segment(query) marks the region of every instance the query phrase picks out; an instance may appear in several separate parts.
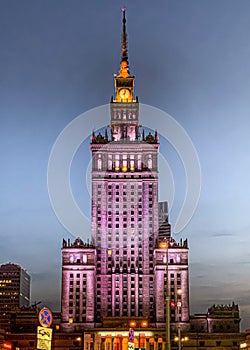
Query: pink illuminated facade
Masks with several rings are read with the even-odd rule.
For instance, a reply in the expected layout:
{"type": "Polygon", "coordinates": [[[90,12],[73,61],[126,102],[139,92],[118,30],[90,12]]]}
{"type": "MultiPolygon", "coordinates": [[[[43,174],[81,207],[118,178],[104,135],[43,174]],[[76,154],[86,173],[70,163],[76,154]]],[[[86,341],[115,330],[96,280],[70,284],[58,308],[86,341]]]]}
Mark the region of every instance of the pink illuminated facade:
{"type": "Polygon", "coordinates": [[[90,147],[92,154],[92,244],[84,243],[79,238],[74,243],[63,241],[62,254],[62,328],[70,330],[80,330],[86,327],[102,327],[104,318],[145,318],[153,327],[163,327],[166,323],[165,301],[167,280],[171,305],[170,316],[173,327],[180,321],[182,329],[187,329],[189,322],[188,246],[186,241],[178,243],[172,238],[168,221],[167,202],[158,203],[158,155],[159,145],[157,132],[144,131],[140,126],[138,97],[134,96],[134,78],[129,71],[127,48],[126,19],[124,10],[123,15],[122,52],[119,74],[114,77],[115,95],[111,100],[110,107],[111,118],[109,128],[103,134],[93,132],[90,147]],[[166,274],[166,257],[168,257],[168,280],[166,274]],[[166,253],[166,242],[169,246],[166,253]]]}

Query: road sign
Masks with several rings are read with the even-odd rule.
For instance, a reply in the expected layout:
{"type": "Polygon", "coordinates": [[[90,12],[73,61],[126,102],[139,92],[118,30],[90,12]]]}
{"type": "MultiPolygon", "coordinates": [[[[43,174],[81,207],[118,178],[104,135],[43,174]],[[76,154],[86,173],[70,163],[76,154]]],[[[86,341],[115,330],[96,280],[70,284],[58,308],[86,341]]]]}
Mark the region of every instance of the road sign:
{"type": "Polygon", "coordinates": [[[37,329],[37,349],[46,350],[51,350],[52,331],[52,329],[47,327],[42,327],[38,326],[37,329]]]}
{"type": "Polygon", "coordinates": [[[131,327],[129,330],[129,342],[133,343],[134,341],[134,331],[131,327]]]}
{"type": "Polygon", "coordinates": [[[41,311],[40,309],[39,316],[39,321],[41,326],[44,327],[50,327],[52,323],[52,313],[48,308],[44,307],[41,311]]]}
{"type": "Polygon", "coordinates": [[[128,342],[128,350],[134,350],[134,343],[132,342],[128,342]]]}

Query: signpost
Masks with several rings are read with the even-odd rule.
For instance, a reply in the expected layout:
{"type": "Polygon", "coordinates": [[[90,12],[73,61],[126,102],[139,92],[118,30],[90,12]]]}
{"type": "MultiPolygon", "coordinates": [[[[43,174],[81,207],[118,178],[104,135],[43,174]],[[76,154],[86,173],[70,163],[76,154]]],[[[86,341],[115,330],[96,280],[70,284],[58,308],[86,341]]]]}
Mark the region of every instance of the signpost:
{"type": "Polygon", "coordinates": [[[52,330],[52,328],[48,328],[51,326],[52,322],[52,312],[46,307],[39,311],[39,322],[41,326],[37,326],[37,349],[44,350],[51,350],[52,330]]]}
{"type": "Polygon", "coordinates": [[[134,331],[131,327],[129,330],[128,343],[128,350],[134,350],[134,331]]]}

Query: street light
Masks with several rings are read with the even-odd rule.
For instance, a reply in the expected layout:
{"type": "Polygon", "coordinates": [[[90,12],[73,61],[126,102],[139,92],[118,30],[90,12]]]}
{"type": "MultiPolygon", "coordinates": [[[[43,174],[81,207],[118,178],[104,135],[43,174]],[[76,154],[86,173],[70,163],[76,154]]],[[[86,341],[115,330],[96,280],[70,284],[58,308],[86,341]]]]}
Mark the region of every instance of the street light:
{"type": "Polygon", "coordinates": [[[178,289],[177,292],[177,309],[178,325],[178,349],[181,350],[181,333],[180,318],[180,314],[181,302],[180,298],[181,299],[182,290],[180,289],[178,289]]]}
{"type": "Polygon", "coordinates": [[[166,250],[166,349],[164,350],[171,350],[170,335],[170,297],[169,293],[168,276],[168,242],[166,238],[164,241],[160,242],[160,248],[165,248],[166,250]]]}
{"type": "Polygon", "coordinates": [[[177,336],[174,338],[175,343],[176,342],[178,342],[178,347],[179,347],[183,348],[182,347],[183,342],[185,342],[189,340],[190,339],[186,336],[181,338],[177,336]]]}

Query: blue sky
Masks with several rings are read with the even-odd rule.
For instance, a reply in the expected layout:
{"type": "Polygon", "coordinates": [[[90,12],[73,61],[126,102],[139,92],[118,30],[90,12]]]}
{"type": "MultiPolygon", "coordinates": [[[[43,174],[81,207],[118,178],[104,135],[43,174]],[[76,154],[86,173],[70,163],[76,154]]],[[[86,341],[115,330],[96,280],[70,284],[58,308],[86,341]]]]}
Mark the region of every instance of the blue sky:
{"type": "MultiPolygon", "coordinates": [[[[175,238],[188,237],[190,249],[190,282],[191,312],[205,312],[212,303],[239,303],[242,317],[242,330],[250,326],[249,292],[250,288],[249,265],[250,193],[249,184],[250,64],[250,4],[248,0],[237,1],[233,0],[158,0],[156,5],[148,0],[126,0],[127,11],[130,69],[136,76],[136,92],[141,102],[162,109],[176,119],[185,129],[195,145],[200,160],[202,175],[202,186],[200,200],[196,211],[188,226],[175,238]]],[[[32,300],[41,301],[56,310],[60,308],[60,251],[62,238],[72,237],[58,221],[51,207],[47,189],[47,166],[51,149],[58,135],[69,122],[82,113],[92,108],[108,103],[113,92],[113,74],[118,71],[120,56],[121,10],[125,2],[118,0],[86,1],[52,0],[13,0],[0,2],[0,121],[1,187],[0,234],[1,264],[10,261],[16,262],[27,268],[32,277],[32,300]]],[[[84,141],[76,155],[72,167],[72,188],[79,206],[89,215],[90,201],[84,178],[90,158],[88,141],[84,141]]],[[[174,177],[176,194],[170,217],[171,222],[175,224],[185,192],[185,175],[178,156],[168,143],[162,139],[161,152],[169,163],[174,177]]],[[[161,193],[159,198],[166,199],[165,194],[161,193]]]]}

